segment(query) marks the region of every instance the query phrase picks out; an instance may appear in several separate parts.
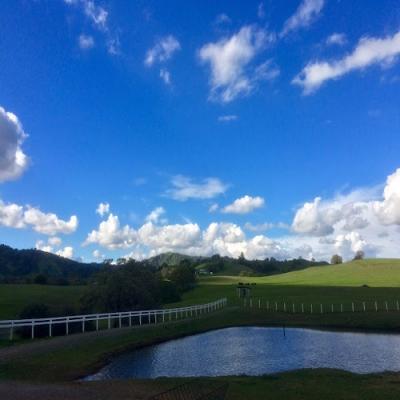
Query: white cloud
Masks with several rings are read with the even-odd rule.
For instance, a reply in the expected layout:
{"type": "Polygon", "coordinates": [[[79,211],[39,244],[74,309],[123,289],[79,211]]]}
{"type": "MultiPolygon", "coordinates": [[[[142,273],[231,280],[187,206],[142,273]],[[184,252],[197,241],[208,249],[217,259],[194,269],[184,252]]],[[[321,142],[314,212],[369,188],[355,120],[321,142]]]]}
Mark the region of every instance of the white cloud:
{"type": "Polygon", "coordinates": [[[29,206],[22,206],[12,203],[5,203],[0,199],[0,225],[7,227],[20,229],[30,227],[37,232],[51,236],[60,233],[69,234],[76,231],[78,224],[78,220],[76,216],[71,216],[69,220],[67,221],[60,219],[55,213],[43,213],[40,209],[29,206]]]}
{"type": "Polygon", "coordinates": [[[222,39],[216,42],[205,44],[199,51],[199,57],[202,63],[209,65],[211,71],[210,84],[211,88],[210,99],[225,102],[229,102],[240,96],[248,94],[255,89],[259,80],[267,78],[266,72],[267,64],[260,70],[252,63],[257,55],[265,49],[266,45],[274,40],[273,35],[269,34],[265,31],[254,26],[244,26],[235,34],[230,37],[222,39]]]}
{"type": "Polygon", "coordinates": [[[73,247],[69,246],[67,246],[62,249],[56,252],[56,254],[62,257],[66,258],[73,259],[74,253],[73,247]]]}
{"type": "Polygon", "coordinates": [[[123,227],[120,226],[119,217],[110,213],[107,220],[100,222],[98,230],[94,230],[88,234],[88,236],[83,245],[87,245],[96,243],[100,245],[109,249],[126,248],[131,246],[136,243],[137,238],[137,234],[135,230],[127,225],[123,227]]]}
{"type": "Polygon", "coordinates": [[[400,53],[400,31],[392,36],[388,36],[385,38],[373,38],[365,37],[360,40],[353,52],[340,59],[331,62],[325,61],[308,63],[298,76],[291,82],[302,87],[305,94],[311,93],[315,91],[325,82],[333,79],[337,79],[350,72],[363,69],[373,65],[387,66],[394,62],[400,53]]]}
{"type": "Polygon", "coordinates": [[[0,106],[0,182],[2,182],[17,179],[26,169],[28,165],[28,159],[21,147],[27,136],[18,118],[15,114],[8,112],[0,106]]]}
{"type": "Polygon", "coordinates": [[[83,50],[85,50],[90,49],[94,47],[94,41],[93,37],[89,35],[81,34],[78,39],[79,47],[83,50]]]}
{"type": "Polygon", "coordinates": [[[160,69],[160,77],[167,86],[171,85],[171,79],[170,72],[168,70],[164,69],[160,69]]]}
{"type": "Polygon", "coordinates": [[[212,178],[212,177],[204,179],[201,183],[194,183],[191,178],[186,177],[179,175],[174,177],[171,182],[173,187],[166,191],[166,195],[176,200],[183,201],[190,199],[208,199],[213,198],[219,195],[225,193],[229,186],[222,182],[217,178],[212,178]]]}
{"type": "Polygon", "coordinates": [[[35,245],[35,248],[39,250],[55,254],[65,258],[73,259],[74,254],[74,250],[71,246],[67,246],[62,249],[56,249],[59,248],[62,242],[60,238],[54,237],[53,238],[49,238],[46,242],[42,240],[38,240],[35,245]]]}
{"type": "Polygon", "coordinates": [[[384,190],[383,195],[383,200],[381,201],[374,202],[373,205],[374,210],[381,223],[385,225],[400,225],[400,167],[392,174],[388,176],[384,190]]]}
{"type": "MultiPolygon", "coordinates": [[[[198,224],[190,222],[184,224],[158,225],[163,212],[157,208],[150,213],[145,223],[136,230],[127,225],[121,229],[118,217],[111,214],[107,221],[103,221],[97,229],[89,234],[85,244],[96,243],[109,249],[130,248],[132,258],[139,259],[169,251],[174,251],[192,255],[212,255],[217,253],[223,256],[238,257],[242,252],[247,259],[274,257],[279,259],[303,257],[329,260],[332,254],[339,253],[346,259],[351,259],[357,250],[363,250],[367,256],[390,257],[399,257],[400,226],[399,209],[400,204],[399,189],[400,169],[388,176],[385,187],[381,185],[375,187],[358,189],[346,194],[339,194],[330,199],[323,200],[319,197],[299,207],[295,214],[291,227],[294,234],[289,232],[282,236],[272,238],[262,234],[248,237],[239,225],[228,222],[212,222],[202,230],[198,224]]],[[[247,231],[258,233],[271,228],[289,229],[284,222],[253,225],[249,223],[243,225],[247,231]]],[[[15,215],[20,215],[20,210],[14,209],[15,215]]]]}
{"type": "Polygon", "coordinates": [[[106,202],[104,203],[100,202],[96,210],[96,213],[100,215],[102,218],[105,215],[109,214],[110,210],[110,204],[106,202]]]}
{"type": "Polygon", "coordinates": [[[164,213],[165,215],[165,209],[162,207],[158,207],[151,211],[150,213],[146,218],[146,222],[150,222],[157,223],[159,222],[160,218],[164,213]]]}
{"type": "Polygon", "coordinates": [[[326,207],[321,207],[321,197],[316,197],[313,202],[307,202],[297,211],[293,221],[292,228],[293,232],[318,236],[325,236],[334,232],[333,225],[338,222],[341,216],[340,211],[334,208],[326,207]]]}
{"type": "MultiPolygon", "coordinates": [[[[111,55],[115,55],[120,54],[120,45],[118,33],[109,28],[109,11],[103,6],[98,6],[94,0],[64,0],[64,3],[70,6],[75,6],[79,8],[95,29],[103,34],[106,48],[108,53],[111,55]]],[[[78,42],[82,50],[83,49],[91,49],[94,45],[94,40],[92,36],[86,35],[80,35],[78,42]]]]}
{"type": "Polygon", "coordinates": [[[165,62],[170,59],[171,59],[174,54],[182,48],[178,40],[174,36],[170,35],[160,39],[153,48],[149,49],[146,54],[145,59],[145,65],[149,67],[156,63],[161,63],[165,62]]]}
{"type": "Polygon", "coordinates": [[[0,200],[0,225],[7,227],[18,228],[25,228],[24,213],[24,207],[16,204],[11,203],[7,204],[0,200]]]}
{"type": "Polygon", "coordinates": [[[237,199],[232,203],[223,208],[222,211],[223,213],[246,214],[251,212],[258,208],[263,207],[265,202],[263,198],[259,196],[254,197],[246,195],[237,199]]]}
{"type": "Polygon", "coordinates": [[[221,115],[223,116],[219,116],[218,119],[219,122],[229,122],[234,121],[238,119],[238,116],[236,115],[221,115]]]}
{"type": "Polygon", "coordinates": [[[138,231],[138,240],[140,244],[157,250],[157,252],[174,251],[180,252],[190,248],[196,246],[201,236],[201,231],[198,225],[190,223],[186,224],[180,224],[160,226],[156,226],[151,222],[146,222],[138,231]]]}
{"type": "Polygon", "coordinates": [[[347,39],[345,34],[343,33],[333,33],[326,39],[326,43],[328,46],[332,45],[336,45],[341,46],[347,43],[347,39]]]}
{"type": "Polygon", "coordinates": [[[78,226],[78,218],[74,215],[67,221],[60,219],[56,214],[52,213],[45,213],[38,209],[28,206],[24,212],[24,223],[31,226],[36,232],[41,233],[47,235],[53,235],[61,233],[68,234],[75,232],[78,226]]]}
{"type": "Polygon", "coordinates": [[[323,8],[324,4],[324,0],[302,0],[302,1],[296,11],[285,23],[282,31],[280,36],[284,36],[293,31],[297,30],[301,28],[307,27],[316,20],[319,16],[323,8]]]}

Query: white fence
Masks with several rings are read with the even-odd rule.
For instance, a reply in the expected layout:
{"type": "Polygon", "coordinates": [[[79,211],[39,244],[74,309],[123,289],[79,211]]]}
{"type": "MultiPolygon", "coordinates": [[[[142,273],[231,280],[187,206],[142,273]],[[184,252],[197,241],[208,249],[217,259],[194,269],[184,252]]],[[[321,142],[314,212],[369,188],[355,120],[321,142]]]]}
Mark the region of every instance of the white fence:
{"type": "Polygon", "coordinates": [[[19,328],[30,328],[31,332],[31,338],[35,338],[35,327],[44,326],[48,326],[48,335],[50,338],[53,334],[53,326],[62,325],[65,327],[64,334],[69,335],[71,324],[80,324],[80,328],[81,332],[85,332],[87,323],[91,321],[95,324],[95,331],[100,329],[99,322],[105,320],[107,328],[110,329],[117,321],[117,327],[137,325],[164,323],[174,320],[197,316],[205,313],[209,313],[225,307],[228,299],[224,298],[213,302],[205,304],[169,309],[130,311],[115,313],[105,313],[99,314],[77,315],[49,318],[22,319],[18,320],[0,320],[0,330],[9,330],[9,339],[13,340],[15,330],[19,328]]]}
{"type": "Polygon", "coordinates": [[[400,312],[400,303],[398,300],[384,301],[357,301],[341,303],[297,303],[290,301],[274,301],[257,298],[245,298],[242,303],[243,307],[264,309],[271,312],[300,313],[318,313],[323,314],[327,313],[360,312],[376,312],[383,311],[387,312],[392,311],[400,312]]]}

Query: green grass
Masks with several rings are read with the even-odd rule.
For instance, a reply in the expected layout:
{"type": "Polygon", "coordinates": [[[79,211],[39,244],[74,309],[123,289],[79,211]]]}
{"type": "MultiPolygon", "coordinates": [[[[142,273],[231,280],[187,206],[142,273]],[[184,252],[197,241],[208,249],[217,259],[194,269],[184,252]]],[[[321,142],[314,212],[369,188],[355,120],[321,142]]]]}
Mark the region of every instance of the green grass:
{"type": "Polygon", "coordinates": [[[10,319],[17,318],[24,307],[33,303],[43,303],[49,306],[52,312],[56,313],[63,310],[66,307],[77,307],[81,296],[85,288],[84,286],[59,286],[45,285],[23,284],[0,284],[0,319],[10,319]]]}

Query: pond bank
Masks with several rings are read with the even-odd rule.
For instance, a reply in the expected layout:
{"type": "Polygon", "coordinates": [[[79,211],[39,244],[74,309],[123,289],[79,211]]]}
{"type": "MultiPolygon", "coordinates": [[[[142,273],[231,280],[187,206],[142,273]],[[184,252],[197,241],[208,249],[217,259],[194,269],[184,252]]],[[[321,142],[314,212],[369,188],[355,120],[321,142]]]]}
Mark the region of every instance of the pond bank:
{"type": "Polygon", "coordinates": [[[400,319],[398,313],[376,314],[369,313],[357,314],[310,315],[268,314],[261,310],[246,310],[235,308],[229,308],[221,312],[198,319],[181,321],[167,325],[149,326],[139,328],[104,331],[80,334],[23,344],[0,349],[0,379],[7,379],[37,382],[63,382],[76,380],[95,372],[110,361],[112,357],[128,350],[132,350],[173,339],[220,328],[236,326],[278,326],[311,327],[321,329],[333,329],[396,332],[400,332],[400,319]]]}

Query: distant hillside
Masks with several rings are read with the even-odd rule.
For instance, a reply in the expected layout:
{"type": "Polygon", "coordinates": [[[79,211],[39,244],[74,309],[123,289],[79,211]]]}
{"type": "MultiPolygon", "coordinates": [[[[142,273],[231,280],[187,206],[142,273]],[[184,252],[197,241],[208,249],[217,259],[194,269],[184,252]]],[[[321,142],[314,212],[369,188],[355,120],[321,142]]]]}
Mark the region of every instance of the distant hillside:
{"type": "Polygon", "coordinates": [[[205,257],[184,255],[179,253],[167,252],[168,253],[163,253],[145,260],[144,263],[158,268],[165,264],[169,266],[179,265],[182,261],[186,260],[192,263],[198,263],[207,258],[205,257]]]}
{"type": "Polygon", "coordinates": [[[365,285],[373,287],[400,287],[400,259],[367,259],[363,260],[355,261],[337,265],[331,265],[323,268],[313,267],[298,271],[274,276],[259,278],[265,283],[288,285],[302,285],[325,286],[361,286],[365,285]]]}
{"type": "Polygon", "coordinates": [[[302,259],[282,260],[277,260],[273,258],[268,258],[264,260],[248,260],[241,258],[222,257],[218,255],[214,255],[210,257],[191,256],[170,252],[161,254],[151,258],[144,260],[144,264],[159,268],[164,265],[171,266],[178,265],[182,262],[185,261],[195,267],[200,274],[227,275],[270,275],[299,270],[313,266],[328,265],[324,261],[319,262],[302,259]]]}
{"type": "Polygon", "coordinates": [[[0,245],[0,282],[6,283],[13,282],[29,282],[58,284],[77,283],[84,283],[88,277],[100,267],[100,264],[88,264],[82,263],[58,256],[54,254],[34,249],[21,250],[15,249],[5,245],[0,245]]]}

